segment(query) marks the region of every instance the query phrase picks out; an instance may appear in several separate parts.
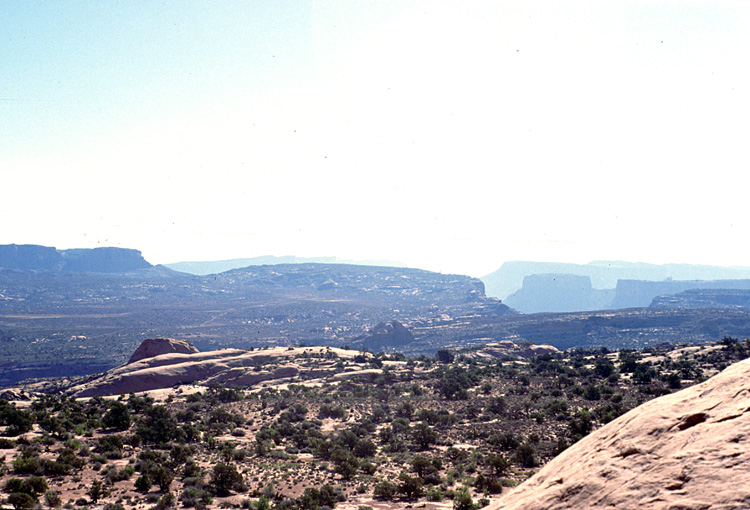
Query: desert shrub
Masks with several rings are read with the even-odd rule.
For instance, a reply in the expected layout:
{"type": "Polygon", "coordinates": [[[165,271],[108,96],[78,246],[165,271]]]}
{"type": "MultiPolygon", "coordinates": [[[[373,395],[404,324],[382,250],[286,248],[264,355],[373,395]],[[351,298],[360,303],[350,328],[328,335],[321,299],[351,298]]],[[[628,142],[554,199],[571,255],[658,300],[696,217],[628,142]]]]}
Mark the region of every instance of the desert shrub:
{"type": "Polygon", "coordinates": [[[62,506],[62,501],[59,492],[52,490],[48,490],[44,496],[46,505],[51,508],[56,508],[62,506]]]}
{"type": "Polygon", "coordinates": [[[146,415],[144,419],[138,423],[136,430],[138,434],[144,442],[160,445],[174,440],[179,442],[181,431],[178,426],[176,418],[172,414],[165,406],[153,405],[146,410],[146,415]]]}
{"type": "Polygon", "coordinates": [[[305,510],[315,510],[326,507],[328,508],[332,508],[336,505],[337,499],[337,492],[334,488],[327,484],[319,489],[315,488],[306,488],[303,494],[298,499],[298,503],[299,507],[305,510]]]}
{"type": "Polygon", "coordinates": [[[538,465],[538,462],[536,456],[536,451],[534,447],[527,443],[524,443],[517,447],[513,457],[516,462],[525,467],[534,467],[538,465]]]}
{"type": "Polygon", "coordinates": [[[483,474],[479,474],[474,481],[474,485],[478,490],[486,492],[492,494],[498,494],[502,492],[502,485],[500,481],[496,478],[491,476],[486,478],[483,474]]]}
{"type": "Polygon", "coordinates": [[[162,465],[157,466],[150,471],[150,475],[154,483],[157,484],[162,492],[167,492],[174,478],[173,471],[162,465]]]}
{"type": "Polygon", "coordinates": [[[25,509],[30,509],[34,507],[37,503],[37,499],[31,495],[26,493],[11,493],[7,499],[9,504],[11,504],[16,510],[25,509]]]}
{"type": "Polygon", "coordinates": [[[233,491],[241,492],[245,490],[245,485],[242,476],[234,466],[223,463],[219,463],[214,466],[211,479],[209,483],[215,495],[220,496],[228,496],[233,491]]]}
{"type": "Polygon", "coordinates": [[[441,349],[437,351],[435,358],[441,363],[448,364],[452,363],[455,357],[451,351],[445,349],[441,349]]]}
{"type": "Polygon", "coordinates": [[[31,457],[19,457],[13,461],[12,465],[13,467],[13,471],[17,474],[42,475],[44,471],[42,463],[38,457],[33,456],[31,457]]]}
{"type": "Polygon", "coordinates": [[[331,455],[331,461],[334,465],[334,471],[338,474],[345,480],[350,480],[357,472],[359,468],[359,462],[356,457],[352,453],[341,448],[337,448],[331,455]]]}
{"type": "Polygon", "coordinates": [[[601,391],[597,386],[592,384],[593,385],[588,385],[584,388],[583,395],[584,398],[591,401],[596,401],[601,399],[601,391]]]}
{"type": "Polygon", "coordinates": [[[127,405],[121,402],[114,401],[110,404],[108,410],[102,418],[102,423],[105,427],[120,431],[128,430],[132,422],[132,419],[127,405]]]}
{"type": "Polygon", "coordinates": [[[427,501],[434,502],[440,502],[444,500],[444,495],[441,488],[437,487],[427,491],[426,496],[427,501]]]}
{"type": "Polygon", "coordinates": [[[512,464],[502,455],[489,455],[485,460],[485,465],[497,476],[502,475],[512,464]]]}
{"type": "Polygon", "coordinates": [[[330,418],[344,420],[347,418],[347,413],[346,409],[341,406],[332,406],[328,404],[322,404],[320,408],[318,415],[321,418],[330,418]]]}
{"type": "Polygon", "coordinates": [[[104,453],[123,450],[122,449],[124,445],[124,440],[123,436],[116,434],[110,434],[112,435],[103,436],[97,439],[97,447],[100,452],[104,453]]]}
{"type": "Polygon", "coordinates": [[[6,425],[5,435],[10,436],[17,436],[28,432],[32,429],[33,419],[31,412],[19,409],[13,403],[0,399],[0,425],[6,425]]]}
{"type": "Polygon", "coordinates": [[[172,492],[168,492],[162,496],[158,501],[155,507],[156,510],[161,510],[171,508],[175,505],[176,498],[172,492]]]}
{"type": "Polygon", "coordinates": [[[16,446],[16,442],[12,440],[5,438],[0,438],[0,449],[14,449],[16,446]]]}
{"type": "Polygon", "coordinates": [[[471,497],[469,489],[465,486],[454,491],[453,506],[453,510],[475,510],[475,506],[471,497]]]}
{"type": "Polygon", "coordinates": [[[424,450],[428,448],[431,445],[437,442],[438,438],[437,432],[430,427],[426,422],[418,422],[411,431],[411,438],[419,449],[424,450]]]}
{"type": "Polygon", "coordinates": [[[95,479],[91,484],[86,492],[86,494],[90,497],[92,502],[96,504],[100,498],[106,495],[106,490],[103,484],[99,479],[95,479]]]}
{"type": "Polygon", "coordinates": [[[520,440],[512,431],[507,431],[500,434],[493,435],[488,439],[488,443],[498,448],[506,450],[510,450],[516,448],[520,445],[520,440]]]}
{"type": "Polygon", "coordinates": [[[377,451],[377,447],[371,440],[362,439],[357,441],[354,447],[353,452],[355,456],[360,458],[371,457],[375,455],[377,451]]]}
{"type": "Polygon", "coordinates": [[[388,481],[383,480],[375,485],[373,492],[373,496],[375,499],[386,500],[393,500],[396,496],[398,489],[396,485],[388,481]]]}
{"type": "Polygon", "coordinates": [[[209,492],[201,488],[193,486],[185,486],[180,498],[184,507],[196,507],[202,505],[207,505],[211,503],[213,498],[209,492]]]}
{"type": "Polygon", "coordinates": [[[421,478],[411,476],[406,473],[402,472],[399,476],[398,492],[408,499],[415,499],[423,495],[423,482],[421,478]]]}
{"type": "Polygon", "coordinates": [[[136,490],[144,493],[149,491],[153,485],[153,481],[149,475],[144,473],[137,478],[134,485],[136,490]]]}
{"type": "Polygon", "coordinates": [[[569,430],[574,439],[578,439],[588,434],[593,429],[593,423],[591,413],[587,410],[581,410],[575,415],[577,416],[568,423],[569,430]]]}

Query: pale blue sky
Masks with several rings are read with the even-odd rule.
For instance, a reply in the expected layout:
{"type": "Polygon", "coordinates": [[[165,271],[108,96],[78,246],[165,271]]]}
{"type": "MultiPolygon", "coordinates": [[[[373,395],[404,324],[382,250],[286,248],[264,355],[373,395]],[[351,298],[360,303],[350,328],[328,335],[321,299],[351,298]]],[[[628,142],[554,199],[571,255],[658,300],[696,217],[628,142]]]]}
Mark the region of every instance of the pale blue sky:
{"type": "Polygon", "coordinates": [[[750,72],[748,65],[750,6],[745,2],[578,1],[370,2],[0,2],[0,243],[40,243],[62,248],[107,245],[139,248],[150,262],[248,257],[268,254],[394,260],[429,269],[482,275],[513,259],[585,262],[596,259],[750,265],[747,255],[750,216],[745,207],[750,131],[750,72]]]}

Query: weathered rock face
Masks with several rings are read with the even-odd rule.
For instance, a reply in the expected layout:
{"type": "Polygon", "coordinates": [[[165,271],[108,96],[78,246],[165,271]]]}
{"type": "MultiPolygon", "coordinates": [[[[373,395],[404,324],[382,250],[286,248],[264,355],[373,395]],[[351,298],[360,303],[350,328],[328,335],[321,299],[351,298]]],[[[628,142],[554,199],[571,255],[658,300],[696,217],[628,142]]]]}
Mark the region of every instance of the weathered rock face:
{"type": "Polygon", "coordinates": [[[599,429],[562,453],[526,482],[491,505],[488,510],[555,509],[681,509],[685,510],[750,508],[750,359],[736,364],[703,383],[648,402],[599,429]]]}
{"type": "Polygon", "coordinates": [[[488,343],[480,349],[468,355],[480,358],[498,358],[506,356],[517,356],[525,358],[549,354],[553,355],[561,352],[553,346],[545,344],[540,345],[532,344],[528,344],[519,345],[512,341],[508,340],[503,341],[488,343]]]}
{"type": "Polygon", "coordinates": [[[86,397],[123,394],[167,388],[183,384],[198,384],[209,385],[213,383],[242,386],[251,386],[262,381],[285,379],[297,376],[308,379],[330,376],[336,372],[336,359],[343,357],[353,358],[358,352],[334,348],[316,347],[281,347],[252,351],[236,349],[224,349],[206,352],[171,352],[144,358],[105,372],[99,377],[66,389],[73,397],[86,397]],[[297,364],[294,359],[305,355],[318,357],[315,363],[297,364]]]}
{"type": "Polygon", "coordinates": [[[159,356],[165,354],[177,353],[186,354],[199,353],[198,349],[189,342],[182,340],[162,338],[144,340],[129,359],[128,364],[134,363],[143,359],[159,356]]]}
{"type": "Polygon", "coordinates": [[[389,347],[399,347],[411,343],[414,339],[413,335],[399,320],[394,320],[387,323],[380,323],[373,328],[369,334],[362,341],[363,347],[372,351],[377,352],[389,347]]]}

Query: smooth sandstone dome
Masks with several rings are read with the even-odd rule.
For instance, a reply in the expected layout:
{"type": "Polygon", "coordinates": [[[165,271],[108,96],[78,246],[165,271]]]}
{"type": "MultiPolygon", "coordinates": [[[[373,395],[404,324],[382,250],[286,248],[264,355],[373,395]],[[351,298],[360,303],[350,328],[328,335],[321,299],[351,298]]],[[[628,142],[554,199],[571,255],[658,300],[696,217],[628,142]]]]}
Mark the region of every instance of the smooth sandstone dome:
{"type": "Polygon", "coordinates": [[[155,339],[145,339],[129,359],[128,364],[134,363],[143,359],[159,356],[165,354],[177,353],[186,354],[199,353],[198,349],[192,344],[184,340],[165,338],[159,338],[155,339]]]}
{"type": "Polygon", "coordinates": [[[489,506],[487,510],[566,509],[616,509],[721,510],[750,508],[750,381],[750,359],[733,365],[704,383],[647,402],[597,430],[568,449],[547,464],[533,477],[489,506]]]}

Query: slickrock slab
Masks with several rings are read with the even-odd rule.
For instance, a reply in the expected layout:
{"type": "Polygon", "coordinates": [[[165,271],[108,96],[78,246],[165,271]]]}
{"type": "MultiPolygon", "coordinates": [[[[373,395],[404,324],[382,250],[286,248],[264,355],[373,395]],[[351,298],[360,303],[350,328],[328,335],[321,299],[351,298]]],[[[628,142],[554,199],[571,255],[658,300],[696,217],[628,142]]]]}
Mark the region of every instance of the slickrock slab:
{"type": "Polygon", "coordinates": [[[542,468],[536,475],[489,506],[487,510],[566,509],[616,509],[721,510],[750,508],[750,381],[750,359],[734,365],[701,384],[647,402],[594,432],[565,451],[542,468]]]}

